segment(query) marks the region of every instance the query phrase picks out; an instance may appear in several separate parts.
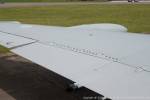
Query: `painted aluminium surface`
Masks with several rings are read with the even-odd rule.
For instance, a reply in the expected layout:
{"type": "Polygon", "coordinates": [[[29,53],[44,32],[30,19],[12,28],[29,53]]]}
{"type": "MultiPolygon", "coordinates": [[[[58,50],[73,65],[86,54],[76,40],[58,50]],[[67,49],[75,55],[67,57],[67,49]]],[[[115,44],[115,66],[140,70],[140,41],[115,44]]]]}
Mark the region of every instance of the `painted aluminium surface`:
{"type": "Polygon", "coordinates": [[[142,35],[134,33],[128,33],[125,28],[117,25],[108,24],[75,26],[76,27],[56,27],[50,26],[32,25],[16,23],[10,23],[9,22],[0,24],[0,29],[1,33],[0,36],[5,38],[0,38],[1,44],[7,47],[4,43],[11,42],[15,43],[14,47],[15,46],[26,43],[30,43],[28,45],[22,46],[11,50],[11,51],[24,57],[40,65],[57,73],[78,83],[83,86],[95,91],[108,97],[116,99],[124,98],[128,99],[139,98],[146,99],[150,97],[150,86],[149,88],[150,80],[149,76],[150,68],[150,57],[149,53],[150,49],[150,35],[142,35]],[[105,30],[107,26],[108,30],[105,30]],[[13,36],[7,36],[11,34],[13,36]],[[103,26],[105,28],[103,31],[103,26]],[[13,39],[8,39],[11,37],[13,39]]]}

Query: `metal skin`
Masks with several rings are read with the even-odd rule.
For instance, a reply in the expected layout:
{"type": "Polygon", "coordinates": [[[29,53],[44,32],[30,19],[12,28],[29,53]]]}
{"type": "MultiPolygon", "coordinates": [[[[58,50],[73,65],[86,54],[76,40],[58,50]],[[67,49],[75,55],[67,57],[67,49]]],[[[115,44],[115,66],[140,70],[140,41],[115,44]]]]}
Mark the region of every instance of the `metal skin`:
{"type": "Polygon", "coordinates": [[[126,99],[131,100],[136,99],[145,100],[150,99],[150,77],[149,79],[150,73],[150,44],[150,35],[134,33],[127,32],[127,28],[123,26],[115,24],[104,23],[100,24],[89,24],[69,27],[51,26],[38,25],[24,24],[17,22],[0,22],[0,44],[6,47],[11,49],[11,52],[15,53],[34,62],[67,78],[75,82],[75,84],[71,84],[70,87],[75,90],[81,86],[87,87],[88,88],[111,99],[118,100],[126,99]]]}

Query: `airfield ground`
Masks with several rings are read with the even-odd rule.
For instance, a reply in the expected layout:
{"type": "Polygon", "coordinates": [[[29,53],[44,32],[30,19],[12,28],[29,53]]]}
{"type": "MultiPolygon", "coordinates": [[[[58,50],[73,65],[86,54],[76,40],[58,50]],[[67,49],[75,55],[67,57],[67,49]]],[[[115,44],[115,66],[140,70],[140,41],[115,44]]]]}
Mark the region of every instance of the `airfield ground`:
{"type": "MultiPolygon", "coordinates": [[[[0,13],[0,21],[7,21],[9,20],[20,21],[24,23],[38,24],[49,25],[70,26],[75,25],[91,23],[114,23],[121,24],[128,27],[129,31],[133,32],[150,33],[150,4],[135,3],[137,4],[121,4],[117,3],[107,4],[101,3],[103,4],[84,4],[58,5],[36,6],[27,6],[29,7],[23,6],[24,7],[16,6],[12,6],[2,7],[1,4],[0,13]]],[[[83,96],[93,96],[97,95],[97,94],[83,87],[80,91],[73,93],[69,93],[65,91],[66,83],[71,83],[71,81],[64,78],[52,72],[21,57],[17,56],[13,54],[7,53],[10,50],[3,48],[1,45],[0,48],[0,100],[48,100],[52,99],[53,100],[57,100],[61,98],[61,100],[66,100],[66,98],[69,100],[79,100],[83,98],[83,96]]]]}
{"type": "MultiPolygon", "coordinates": [[[[17,5],[21,4],[14,3],[1,5],[0,6],[4,6],[0,8],[0,21],[19,21],[23,23],[36,24],[51,25],[66,26],[70,26],[83,24],[94,23],[114,23],[123,25],[128,28],[130,32],[150,33],[150,4],[148,3],[145,4],[141,3],[128,3],[124,4],[119,2],[115,3],[80,3],[73,3],[75,4],[70,3],[64,4],[66,3],[52,3],[45,6],[44,7],[45,3],[44,3],[39,6],[35,6],[32,2],[29,7],[26,3],[21,5],[26,5],[27,7],[23,6],[21,7],[17,5]],[[12,7],[9,5],[13,5],[12,7]]],[[[9,51],[0,46],[0,53],[9,51]]]]}
{"type": "Polygon", "coordinates": [[[74,92],[68,92],[66,91],[67,85],[72,83],[72,81],[60,76],[59,75],[44,68],[25,59],[16,55],[11,53],[6,53],[8,54],[0,54],[0,100],[61,100],[85,100],[82,98],[90,96],[101,96],[91,91],[86,88],[82,88],[78,91],[74,92]]]}
{"type": "MultiPolygon", "coordinates": [[[[129,30],[131,32],[142,32],[146,33],[150,32],[150,16],[150,4],[134,3],[121,4],[115,3],[111,4],[111,3],[69,3],[50,3],[46,5],[48,6],[43,6],[47,4],[44,3],[39,6],[37,7],[36,8],[33,3],[29,4],[22,4],[20,8],[17,3],[14,4],[8,4],[0,5],[2,7],[2,6],[6,6],[6,8],[1,8],[0,9],[0,21],[6,21],[11,20],[20,21],[24,23],[40,24],[49,25],[69,26],[84,24],[93,23],[113,23],[120,24],[126,26],[129,30]],[[12,7],[9,5],[13,5],[12,7]]],[[[35,5],[40,5],[38,4],[40,3],[36,4],[35,5]]]]}

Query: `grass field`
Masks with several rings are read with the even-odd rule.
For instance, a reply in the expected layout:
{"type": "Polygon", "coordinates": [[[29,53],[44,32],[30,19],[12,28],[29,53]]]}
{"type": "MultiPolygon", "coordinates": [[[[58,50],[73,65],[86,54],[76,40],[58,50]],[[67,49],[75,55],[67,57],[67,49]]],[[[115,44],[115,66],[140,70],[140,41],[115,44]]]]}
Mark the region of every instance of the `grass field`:
{"type": "Polygon", "coordinates": [[[3,47],[0,45],[0,53],[7,53],[9,50],[8,49],[3,47]]]}
{"type": "Polygon", "coordinates": [[[65,1],[65,2],[70,0],[3,0],[3,1],[8,2],[64,2],[65,1]]]}
{"type": "MultiPolygon", "coordinates": [[[[4,0],[2,1],[9,2],[65,2],[78,1],[83,1],[81,0],[4,0]]],[[[92,0],[95,1],[107,1],[105,0],[92,0]]],[[[91,0],[89,0],[89,1],[90,1],[91,0]]]]}
{"type": "MultiPolygon", "coordinates": [[[[131,32],[139,32],[150,33],[150,5],[146,4],[126,4],[116,5],[101,4],[97,5],[64,5],[58,6],[38,7],[18,8],[1,8],[0,11],[0,20],[3,21],[9,20],[20,21],[24,23],[40,24],[49,25],[69,26],[82,24],[93,23],[113,23],[120,24],[126,26],[129,30],[131,32]]],[[[5,49],[2,50],[0,46],[0,52],[5,51],[7,50],[5,49]]]]}

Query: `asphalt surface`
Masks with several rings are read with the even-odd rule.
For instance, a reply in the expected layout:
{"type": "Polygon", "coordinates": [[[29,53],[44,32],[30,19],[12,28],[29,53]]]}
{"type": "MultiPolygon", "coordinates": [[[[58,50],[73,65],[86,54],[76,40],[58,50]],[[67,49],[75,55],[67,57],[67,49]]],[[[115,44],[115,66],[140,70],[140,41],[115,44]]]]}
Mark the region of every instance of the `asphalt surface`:
{"type": "Polygon", "coordinates": [[[25,59],[14,54],[9,54],[5,55],[0,54],[0,100],[98,100],[94,98],[93,99],[89,99],[86,97],[102,97],[102,96],[84,87],[76,91],[67,91],[67,85],[72,83],[72,81],[65,78],[51,71],[46,69],[43,67],[33,63],[25,59]]]}
{"type": "Polygon", "coordinates": [[[22,3],[8,3],[0,4],[0,8],[5,8],[20,7],[38,7],[43,6],[41,7],[48,6],[54,6],[69,5],[94,5],[109,4],[150,4],[150,0],[141,1],[133,3],[134,2],[130,3],[132,2],[127,2],[127,0],[123,1],[117,1],[103,2],[55,2],[51,3],[45,2],[36,2],[32,3],[28,2],[22,3]]]}

